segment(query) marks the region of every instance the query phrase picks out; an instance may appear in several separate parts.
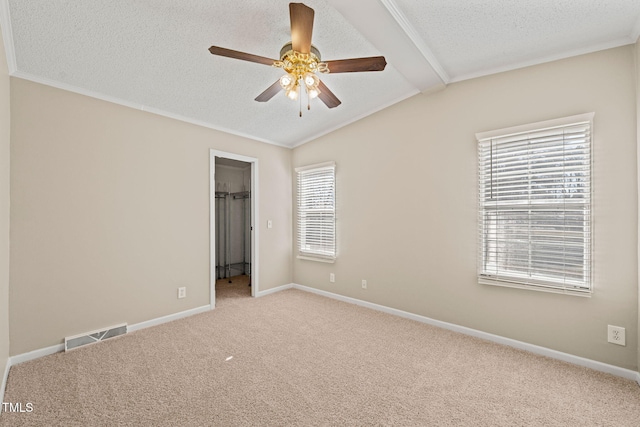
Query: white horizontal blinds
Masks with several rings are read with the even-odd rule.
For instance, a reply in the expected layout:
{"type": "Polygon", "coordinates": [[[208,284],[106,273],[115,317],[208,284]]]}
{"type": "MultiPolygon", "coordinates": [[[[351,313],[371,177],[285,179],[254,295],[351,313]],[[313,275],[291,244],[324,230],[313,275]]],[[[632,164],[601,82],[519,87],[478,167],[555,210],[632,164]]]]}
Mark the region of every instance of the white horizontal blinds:
{"type": "Polygon", "coordinates": [[[591,120],[555,127],[479,140],[479,280],[493,284],[510,284],[559,289],[566,291],[590,292],[591,285],[591,120]]]}
{"type": "Polygon", "coordinates": [[[335,259],[335,164],[331,162],[313,167],[297,168],[298,204],[297,222],[298,226],[298,247],[299,255],[331,259],[335,259]]]}

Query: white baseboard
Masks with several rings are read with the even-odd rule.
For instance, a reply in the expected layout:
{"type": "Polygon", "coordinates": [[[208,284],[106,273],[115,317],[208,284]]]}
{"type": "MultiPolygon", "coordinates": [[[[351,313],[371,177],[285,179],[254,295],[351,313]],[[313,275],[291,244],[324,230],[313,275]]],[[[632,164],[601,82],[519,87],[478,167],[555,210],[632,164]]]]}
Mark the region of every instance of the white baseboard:
{"type": "Polygon", "coordinates": [[[31,351],[26,353],[20,354],[9,358],[10,366],[12,366],[32,360],[36,359],[53,354],[64,351],[64,344],[59,344],[52,346],[48,347],[31,351]]]}
{"type": "MultiPolygon", "coordinates": [[[[132,332],[138,330],[150,327],[197,314],[211,310],[211,305],[204,306],[184,311],[165,316],[131,325],[128,328],[128,332],[132,332]]],[[[36,359],[53,354],[64,351],[64,343],[36,350],[10,357],[7,362],[7,368],[5,374],[5,380],[8,375],[9,368],[14,365],[36,359]]],[[[1,389],[4,391],[4,381],[1,389]]]]}
{"type": "Polygon", "coordinates": [[[555,359],[590,368],[599,371],[608,373],[636,381],[640,384],[640,373],[635,371],[565,353],[547,348],[465,327],[392,308],[361,300],[297,284],[293,284],[293,288],[368,308],[442,328],[512,347],[520,349],[555,359]]]}
{"type": "Polygon", "coordinates": [[[261,297],[278,292],[295,287],[297,285],[291,284],[286,284],[288,285],[284,285],[277,287],[273,288],[262,291],[260,291],[256,293],[256,297],[261,297]]]}
{"type": "MultiPolygon", "coordinates": [[[[388,307],[365,301],[293,283],[258,292],[256,298],[293,288],[364,307],[424,323],[483,339],[560,360],[629,379],[634,380],[640,385],[640,372],[638,372],[546,348],[473,329],[388,307]]],[[[11,366],[59,352],[64,351],[64,343],[10,357],[7,361],[0,390],[0,398],[3,398],[9,371],[11,366]]],[[[150,320],[129,326],[129,332],[135,331],[197,314],[211,310],[211,305],[196,308],[150,320]]]]}
{"type": "Polygon", "coordinates": [[[203,306],[157,318],[131,325],[128,328],[128,332],[132,332],[154,326],[198,314],[212,310],[210,305],[203,306]]]}
{"type": "Polygon", "coordinates": [[[10,358],[7,358],[7,360],[3,376],[2,382],[0,386],[0,402],[4,402],[4,396],[10,368],[10,358]]]}

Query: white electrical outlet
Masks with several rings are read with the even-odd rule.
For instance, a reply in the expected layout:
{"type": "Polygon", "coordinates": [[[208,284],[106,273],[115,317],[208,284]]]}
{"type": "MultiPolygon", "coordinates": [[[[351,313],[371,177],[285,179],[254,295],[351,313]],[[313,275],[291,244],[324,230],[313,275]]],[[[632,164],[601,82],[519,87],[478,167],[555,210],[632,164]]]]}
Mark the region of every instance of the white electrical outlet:
{"type": "Polygon", "coordinates": [[[273,223],[272,220],[268,220],[267,223],[267,228],[271,229],[273,227],[273,223]]]}
{"type": "Polygon", "coordinates": [[[329,279],[331,283],[335,283],[335,275],[334,273],[330,273],[330,275],[329,279]]]}
{"type": "Polygon", "coordinates": [[[178,290],[178,297],[179,299],[187,297],[186,296],[186,287],[179,287],[178,290]]]}
{"type": "Polygon", "coordinates": [[[367,289],[367,280],[365,280],[363,279],[361,283],[361,285],[363,289],[367,289]]]}
{"type": "Polygon", "coordinates": [[[608,342],[611,343],[623,346],[626,346],[625,328],[617,326],[608,325],[608,342]]]}

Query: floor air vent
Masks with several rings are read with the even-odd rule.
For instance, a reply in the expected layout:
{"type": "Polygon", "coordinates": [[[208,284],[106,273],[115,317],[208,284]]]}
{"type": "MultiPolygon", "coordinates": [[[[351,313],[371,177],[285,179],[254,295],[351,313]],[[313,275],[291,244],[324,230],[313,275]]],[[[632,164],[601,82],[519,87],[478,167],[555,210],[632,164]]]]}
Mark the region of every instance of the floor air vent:
{"type": "Polygon", "coordinates": [[[127,333],[127,324],[122,324],[103,329],[65,338],[65,352],[79,347],[95,343],[127,333]]]}

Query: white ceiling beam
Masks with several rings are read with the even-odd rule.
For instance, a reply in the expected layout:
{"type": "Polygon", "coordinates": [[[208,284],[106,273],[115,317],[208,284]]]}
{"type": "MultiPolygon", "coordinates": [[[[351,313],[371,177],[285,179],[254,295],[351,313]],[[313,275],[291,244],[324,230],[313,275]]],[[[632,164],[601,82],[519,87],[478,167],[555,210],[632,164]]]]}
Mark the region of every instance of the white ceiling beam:
{"type": "Polygon", "coordinates": [[[330,5],[343,15],[345,19],[359,31],[374,47],[380,51],[394,68],[404,76],[406,80],[423,93],[430,92],[444,87],[449,81],[448,76],[424,41],[392,0],[373,1],[369,0],[352,0],[347,2],[340,0],[327,0],[330,5]]]}
{"type": "Polygon", "coordinates": [[[640,14],[633,29],[630,38],[631,36],[632,43],[634,43],[638,41],[640,37],[640,14]]]}
{"type": "Polygon", "coordinates": [[[411,24],[394,0],[380,0],[385,7],[403,30],[407,36],[420,52],[445,84],[450,83],[450,78],[422,37],[418,33],[416,29],[411,24]]]}

